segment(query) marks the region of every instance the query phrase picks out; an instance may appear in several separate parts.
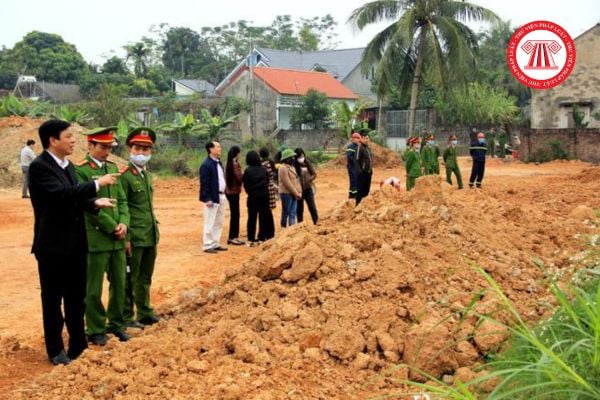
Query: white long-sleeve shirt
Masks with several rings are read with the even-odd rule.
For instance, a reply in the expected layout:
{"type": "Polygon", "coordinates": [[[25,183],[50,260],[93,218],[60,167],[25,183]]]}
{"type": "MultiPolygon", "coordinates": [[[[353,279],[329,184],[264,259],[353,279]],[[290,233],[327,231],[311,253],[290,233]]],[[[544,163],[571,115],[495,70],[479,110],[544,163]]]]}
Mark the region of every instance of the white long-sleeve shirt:
{"type": "Polygon", "coordinates": [[[31,163],[36,157],[36,153],[32,150],[30,146],[25,146],[21,149],[20,156],[20,165],[23,166],[28,167],[31,163]]]}

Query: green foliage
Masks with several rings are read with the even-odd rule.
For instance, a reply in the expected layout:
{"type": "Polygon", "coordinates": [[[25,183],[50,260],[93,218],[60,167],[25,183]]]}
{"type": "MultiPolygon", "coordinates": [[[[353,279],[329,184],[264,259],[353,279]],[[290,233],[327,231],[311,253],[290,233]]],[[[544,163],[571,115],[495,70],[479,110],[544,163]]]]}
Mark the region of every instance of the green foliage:
{"type": "Polygon", "coordinates": [[[436,99],[435,106],[442,121],[447,124],[479,124],[483,123],[496,124],[508,124],[515,123],[518,119],[520,111],[516,104],[516,99],[512,97],[502,88],[493,88],[483,84],[477,83],[471,83],[465,89],[459,88],[451,90],[445,98],[439,97],[436,99]]]}
{"type": "Polygon", "coordinates": [[[328,127],[330,123],[329,119],[331,115],[331,110],[330,103],[326,94],[317,91],[313,89],[309,89],[306,95],[301,97],[301,103],[299,107],[292,109],[290,120],[291,125],[296,129],[300,129],[303,125],[307,125],[311,129],[322,129],[328,127]]]}
{"type": "Polygon", "coordinates": [[[393,20],[392,24],[376,35],[369,43],[363,54],[362,67],[366,76],[376,64],[375,85],[377,94],[381,97],[389,97],[389,88],[398,87],[402,97],[411,89],[409,132],[414,132],[416,109],[422,72],[427,72],[442,91],[447,90],[450,82],[457,84],[465,84],[474,69],[477,43],[476,36],[464,22],[473,21],[494,22],[499,19],[492,11],[468,2],[442,0],[434,2],[413,0],[400,2],[392,1],[376,1],[370,2],[353,11],[350,20],[361,30],[368,25],[386,20],[393,20]]]}
{"type": "Polygon", "coordinates": [[[105,74],[110,74],[125,75],[129,74],[129,70],[127,68],[125,60],[117,56],[113,56],[107,60],[102,66],[101,71],[105,74]]]}
{"type": "Polygon", "coordinates": [[[161,176],[193,176],[193,171],[198,168],[200,155],[198,151],[194,150],[184,150],[178,147],[161,146],[157,151],[153,152],[149,165],[150,170],[161,176]]]}
{"type": "Polygon", "coordinates": [[[220,135],[223,129],[235,122],[237,115],[224,119],[220,116],[216,115],[212,116],[208,110],[202,108],[201,113],[202,124],[199,132],[205,137],[209,140],[221,140],[220,135]]]}
{"type": "Polygon", "coordinates": [[[66,121],[72,123],[76,123],[80,125],[85,125],[92,120],[91,116],[87,112],[83,110],[72,107],[65,106],[61,106],[58,111],[58,113],[52,115],[52,117],[66,121]]]}
{"type": "Polygon", "coordinates": [[[127,53],[127,57],[126,62],[131,60],[133,66],[133,70],[136,77],[145,77],[148,69],[148,58],[150,57],[152,50],[144,41],[139,41],[125,46],[124,47],[127,53]]]}
{"type": "Polygon", "coordinates": [[[562,142],[558,140],[553,140],[548,142],[542,147],[530,155],[527,161],[529,162],[542,163],[560,159],[566,160],[571,158],[568,152],[565,148],[562,142]]]}
{"type": "Polygon", "coordinates": [[[509,41],[516,29],[510,26],[510,21],[499,21],[488,30],[481,32],[478,36],[479,47],[477,56],[478,72],[478,78],[480,82],[490,87],[505,88],[510,96],[514,96],[517,100],[517,106],[522,107],[528,104],[531,98],[531,90],[526,86],[517,81],[517,80],[506,66],[506,54],[509,41]]]}
{"type": "Polygon", "coordinates": [[[220,114],[225,117],[232,116],[236,116],[244,112],[251,112],[251,106],[249,101],[243,98],[235,96],[226,96],[222,101],[220,105],[220,114]]]}
{"type": "Polygon", "coordinates": [[[23,116],[27,115],[27,110],[24,104],[20,101],[13,95],[9,94],[3,98],[0,104],[0,117],[11,116],[23,116]]]}
{"type": "Polygon", "coordinates": [[[29,75],[35,75],[38,81],[46,81],[60,83],[76,83],[87,70],[87,65],[81,54],[77,50],[75,46],[64,41],[60,35],[34,31],[24,36],[22,40],[16,43],[13,48],[4,50],[0,62],[0,69],[16,74],[24,72],[29,75]]]}
{"type": "Polygon", "coordinates": [[[132,110],[132,105],[125,100],[125,90],[123,87],[110,84],[106,84],[101,87],[96,99],[96,102],[90,111],[91,114],[95,116],[95,121],[101,126],[109,126],[114,125],[121,119],[126,117],[132,110]]]}
{"type": "Polygon", "coordinates": [[[347,102],[341,101],[333,105],[333,118],[341,132],[341,138],[349,139],[356,126],[359,124],[358,118],[367,106],[369,104],[359,101],[352,107],[349,106],[347,102]]]}
{"type": "Polygon", "coordinates": [[[582,112],[577,104],[574,104],[572,108],[572,114],[576,129],[577,128],[585,128],[588,126],[589,122],[583,122],[585,117],[585,113],[582,112]]]}
{"type": "MultiPolygon", "coordinates": [[[[443,399],[472,400],[483,398],[490,400],[526,400],[533,399],[548,400],[595,399],[600,398],[600,288],[597,269],[600,264],[596,259],[594,269],[582,270],[574,280],[582,282],[575,286],[571,286],[569,292],[563,291],[555,284],[551,284],[551,291],[560,306],[551,318],[531,328],[518,312],[497,283],[484,271],[479,269],[501,302],[505,313],[509,316],[509,323],[505,324],[483,315],[478,316],[504,327],[512,334],[509,350],[482,367],[493,372],[466,382],[457,381],[450,385],[422,371],[414,369],[430,381],[425,384],[407,381],[400,382],[412,388],[443,399]],[[485,396],[478,392],[478,386],[491,379],[499,381],[493,390],[485,396]]],[[[598,250],[592,250],[591,255],[597,259],[598,250]]]]}
{"type": "Polygon", "coordinates": [[[162,124],[157,127],[160,130],[176,136],[177,140],[177,147],[181,148],[183,141],[183,137],[187,135],[194,134],[198,135],[203,133],[204,126],[197,121],[193,114],[190,113],[186,115],[178,112],[175,115],[174,121],[162,124]]]}

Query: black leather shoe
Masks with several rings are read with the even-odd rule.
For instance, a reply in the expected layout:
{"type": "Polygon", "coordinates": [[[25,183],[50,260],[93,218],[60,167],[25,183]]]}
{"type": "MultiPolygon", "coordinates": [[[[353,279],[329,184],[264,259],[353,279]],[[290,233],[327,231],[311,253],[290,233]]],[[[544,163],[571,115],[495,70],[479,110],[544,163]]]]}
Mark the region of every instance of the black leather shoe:
{"type": "Polygon", "coordinates": [[[66,355],[66,354],[64,350],[60,350],[62,351],[56,356],[49,358],[50,362],[55,366],[60,364],[63,365],[67,365],[73,361],[66,355]]]}
{"type": "Polygon", "coordinates": [[[205,253],[215,254],[219,252],[215,249],[211,249],[213,248],[204,250],[205,253]]]}
{"type": "Polygon", "coordinates": [[[106,334],[96,334],[88,336],[88,341],[95,345],[102,346],[106,345],[108,338],[106,334]]]}
{"type": "Polygon", "coordinates": [[[121,331],[119,332],[111,332],[112,334],[118,338],[120,342],[125,342],[131,339],[131,336],[126,333],[127,332],[121,331]]]}
{"type": "Polygon", "coordinates": [[[148,316],[150,317],[145,317],[138,320],[138,322],[144,325],[151,325],[155,324],[159,322],[160,318],[156,316],[148,316]]]}
{"type": "Polygon", "coordinates": [[[219,251],[227,251],[228,249],[228,248],[220,246],[215,248],[214,249],[214,250],[219,251]]]}
{"type": "Polygon", "coordinates": [[[128,322],[124,325],[128,328],[141,329],[145,328],[143,327],[145,326],[137,321],[130,321],[132,322],[128,322]]]}

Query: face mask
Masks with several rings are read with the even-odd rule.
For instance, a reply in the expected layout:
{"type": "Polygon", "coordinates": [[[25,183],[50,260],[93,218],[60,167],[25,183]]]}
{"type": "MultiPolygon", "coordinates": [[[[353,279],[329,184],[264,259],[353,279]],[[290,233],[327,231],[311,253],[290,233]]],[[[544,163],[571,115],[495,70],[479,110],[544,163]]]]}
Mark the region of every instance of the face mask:
{"type": "Polygon", "coordinates": [[[435,140],[434,142],[433,140],[429,142],[429,144],[430,146],[434,146],[435,144],[435,140]]]}
{"type": "Polygon", "coordinates": [[[130,154],[130,160],[135,164],[139,166],[145,166],[151,158],[151,155],[147,155],[139,154],[136,155],[130,154]]]}
{"type": "Polygon", "coordinates": [[[299,159],[298,157],[298,162],[300,163],[304,163],[305,159],[304,157],[300,157],[299,159]]]}
{"type": "Polygon", "coordinates": [[[485,143],[485,139],[481,138],[477,140],[479,141],[478,142],[481,144],[485,143]]]}
{"type": "Polygon", "coordinates": [[[451,144],[454,146],[455,146],[459,143],[458,142],[457,140],[453,140],[452,142],[451,140],[451,144]]]}

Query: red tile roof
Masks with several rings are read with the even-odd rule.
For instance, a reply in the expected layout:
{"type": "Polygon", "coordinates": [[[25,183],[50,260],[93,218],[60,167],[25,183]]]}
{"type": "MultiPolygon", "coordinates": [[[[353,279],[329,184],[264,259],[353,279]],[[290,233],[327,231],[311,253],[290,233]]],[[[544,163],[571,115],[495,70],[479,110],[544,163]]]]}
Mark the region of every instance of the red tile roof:
{"type": "Polygon", "coordinates": [[[320,72],[296,70],[282,69],[266,67],[254,67],[254,75],[268,86],[278,93],[284,95],[306,95],[309,89],[313,89],[326,94],[329,98],[342,99],[356,99],[359,97],[328,73],[324,72],[320,72]]]}

